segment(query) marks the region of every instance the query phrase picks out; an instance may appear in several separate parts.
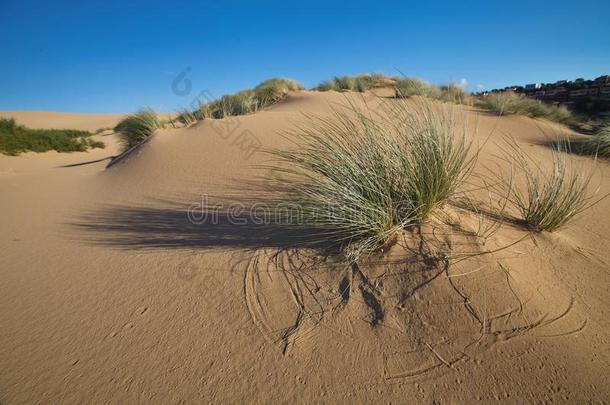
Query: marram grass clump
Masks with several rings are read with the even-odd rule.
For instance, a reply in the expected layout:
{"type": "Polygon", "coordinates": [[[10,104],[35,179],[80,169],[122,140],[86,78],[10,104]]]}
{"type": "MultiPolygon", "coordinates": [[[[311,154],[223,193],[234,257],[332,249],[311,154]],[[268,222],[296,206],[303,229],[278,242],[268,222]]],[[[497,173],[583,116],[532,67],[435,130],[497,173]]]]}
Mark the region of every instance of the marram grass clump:
{"type": "Polygon", "coordinates": [[[271,152],[280,163],[272,168],[281,179],[281,196],[277,204],[291,208],[287,216],[289,225],[309,231],[316,230],[317,240],[341,245],[348,258],[355,260],[361,255],[379,247],[404,228],[427,219],[431,214],[457,192],[472,170],[476,157],[466,136],[466,126],[457,126],[452,111],[423,102],[409,105],[403,101],[383,103],[375,113],[365,112],[352,105],[335,111],[331,117],[310,117],[307,126],[286,135],[295,142],[292,150],[271,152]]]}
{"type": "Polygon", "coordinates": [[[406,98],[414,96],[420,96],[438,100],[445,102],[449,102],[457,104],[470,104],[470,95],[462,88],[453,84],[438,86],[436,86],[421,80],[413,78],[404,78],[397,81],[395,85],[395,93],[397,98],[406,98]]]}
{"type": "Polygon", "coordinates": [[[270,79],[261,83],[253,89],[245,89],[233,94],[225,95],[218,99],[205,103],[200,103],[198,107],[194,111],[186,110],[179,113],[176,120],[187,126],[191,125],[196,122],[208,118],[221,119],[226,117],[243,115],[256,112],[279,102],[286,97],[289,92],[303,90],[304,88],[301,84],[293,80],[285,79],[270,79]]]}
{"type": "Polygon", "coordinates": [[[155,112],[149,109],[143,109],[133,114],[129,115],[118,123],[114,129],[121,137],[123,142],[127,148],[134,146],[150,137],[154,132],[154,131],[162,126],[161,122],[155,112]]]}
{"type": "Polygon", "coordinates": [[[440,98],[440,89],[437,87],[431,84],[421,80],[413,78],[403,78],[398,81],[395,86],[396,97],[401,98],[406,98],[414,96],[422,96],[436,99],[440,98]]]}
{"type": "Polygon", "coordinates": [[[175,121],[179,122],[185,126],[189,126],[197,122],[198,120],[198,116],[196,111],[192,111],[188,109],[183,109],[183,110],[179,112],[175,119],[175,121]]]}
{"type": "Polygon", "coordinates": [[[367,90],[383,87],[393,87],[398,80],[396,77],[387,76],[380,73],[374,73],[370,74],[363,74],[355,76],[338,76],[323,82],[314,88],[314,90],[321,91],[328,91],[332,90],[337,91],[352,91],[363,92],[367,90]]]}
{"type": "Polygon", "coordinates": [[[285,79],[271,79],[263,82],[254,88],[254,92],[253,96],[258,104],[258,108],[264,108],[282,100],[289,92],[303,90],[304,88],[301,84],[293,80],[285,79]]]}
{"type": "Polygon", "coordinates": [[[461,87],[454,84],[440,86],[440,94],[439,98],[441,101],[450,102],[458,104],[470,104],[470,95],[461,87]]]}
{"type": "Polygon", "coordinates": [[[452,103],[461,104],[470,104],[470,95],[462,88],[456,85],[452,84],[440,86],[436,86],[418,79],[406,77],[387,76],[382,74],[364,74],[356,76],[338,76],[323,82],[313,89],[319,91],[350,91],[363,92],[367,90],[383,87],[395,88],[395,94],[397,98],[406,98],[414,96],[421,96],[452,103]]]}
{"type": "Polygon", "coordinates": [[[606,125],[602,127],[593,135],[586,141],[581,144],[582,151],[585,153],[601,157],[610,157],[610,125],[606,125]]]}
{"type": "Polygon", "coordinates": [[[554,232],[568,223],[576,216],[592,205],[589,203],[598,191],[591,191],[590,186],[594,171],[575,166],[568,160],[569,156],[566,152],[569,148],[567,144],[555,143],[552,152],[552,164],[547,166],[543,165],[525,153],[518,145],[515,140],[508,139],[504,151],[506,158],[512,165],[512,174],[510,180],[504,179],[500,182],[508,191],[509,201],[518,211],[528,227],[536,231],[554,232]],[[524,187],[514,186],[524,184],[524,187]]]}
{"type": "Polygon", "coordinates": [[[533,118],[545,118],[552,121],[565,124],[573,124],[575,121],[575,117],[566,107],[549,105],[513,92],[502,92],[489,94],[479,99],[479,105],[499,115],[507,115],[511,114],[524,115],[533,118]]]}

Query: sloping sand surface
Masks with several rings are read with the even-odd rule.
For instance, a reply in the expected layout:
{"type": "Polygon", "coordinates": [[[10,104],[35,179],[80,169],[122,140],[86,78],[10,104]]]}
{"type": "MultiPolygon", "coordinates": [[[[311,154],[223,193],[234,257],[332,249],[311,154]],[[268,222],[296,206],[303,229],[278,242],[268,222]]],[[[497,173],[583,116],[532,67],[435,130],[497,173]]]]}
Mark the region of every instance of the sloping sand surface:
{"type": "MultiPolygon", "coordinates": [[[[374,109],[380,100],[371,95],[299,92],[267,111],[237,118],[204,121],[190,128],[161,130],[132,156],[107,169],[108,158],[120,151],[114,135],[107,136],[109,148],[70,154],[47,153],[0,158],[0,247],[0,403],[163,403],[240,402],[421,403],[522,402],[608,403],[610,275],[607,253],[610,248],[610,198],[600,202],[560,232],[526,237],[519,226],[507,224],[482,247],[472,239],[431,223],[401,236],[395,245],[353,267],[294,246],[293,239],[278,226],[234,223],[244,214],[220,209],[215,222],[200,223],[204,204],[264,203],[267,158],[253,149],[291,146],[278,132],[302,123],[303,113],[326,114],[347,100],[374,109]],[[453,254],[466,257],[448,268],[439,247],[450,241],[453,254]],[[498,249],[496,253],[467,257],[474,253],[498,249]],[[432,243],[420,243],[424,234],[432,243]]],[[[484,144],[477,172],[495,163],[501,136],[511,134],[538,160],[548,159],[547,137],[568,133],[560,127],[522,117],[495,117],[470,108],[466,117],[478,126],[477,140],[484,144]]],[[[112,125],[110,117],[71,118],[32,113],[25,125],[95,129],[112,125]]],[[[602,194],[610,192],[610,164],[598,162],[596,181],[602,194]]],[[[464,211],[447,209],[465,228],[477,226],[477,219],[464,211]]],[[[588,166],[592,158],[570,155],[572,159],[588,166]]]]}

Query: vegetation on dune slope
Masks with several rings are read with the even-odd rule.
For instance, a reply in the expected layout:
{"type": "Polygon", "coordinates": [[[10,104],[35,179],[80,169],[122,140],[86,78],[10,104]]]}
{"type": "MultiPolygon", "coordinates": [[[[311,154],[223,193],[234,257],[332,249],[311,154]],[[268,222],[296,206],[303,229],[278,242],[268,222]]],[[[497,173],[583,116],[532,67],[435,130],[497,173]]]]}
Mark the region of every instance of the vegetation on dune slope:
{"type": "Polygon", "coordinates": [[[314,88],[314,90],[323,91],[328,91],[332,90],[337,91],[354,91],[363,92],[367,90],[382,87],[392,87],[399,79],[395,77],[387,76],[383,74],[375,73],[371,74],[365,74],[354,76],[338,76],[323,82],[314,88]]]}
{"type": "Polygon", "coordinates": [[[453,84],[438,86],[433,85],[424,81],[412,78],[402,78],[396,82],[395,89],[397,98],[406,98],[414,96],[422,96],[446,102],[450,102],[458,104],[471,104],[471,96],[462,88],[453,84]]]}
{"type": "Polygon", "coordinates": [[[601,127],[597,132],[581,145],[582,152],[602,157],[610,157],[610,124],[601,127]]]}
{"type": "Polygon", "coordinates": [[[0,152],[10,155],[17,155],[25,151],[43,152],[53,150],[60,152],[66,152],[85,151],[89,148],[104,148],[105,146],[103,142],[90,139],[91,133],[87,131],[56,129],[33,129],[17,124],[15,120],[11,118],[9,119],[0,119],[0,152]]]}
{"type": "MultiPolygon", "coordinates": [[[[186,109],[179,112],[175,120],[187,126],[206,118],[222,119],[226,117],[244,115],[261,110],[281,101],[289,92],[303,90],[304,88],[301,84],[293,80],[283,79],[270,79],[261,83],[252,89],[246,89],[233,94],[225,95],[214,101],[203,103],[193,110],[186,109]]],[[[339,76],[318,85],[314,90],[321,91],[352,91],[363,92],[367,90],[384,87],[396,88],[396,97],[403,98],[418,95],[432,98],[447,102],[462,104],[470,103],[470,96],[461,88],[454,85],[434,86],[415,79],[403,79],[399,77],[376,73],[353,76],[339,76]],[[412,83],[418,89],[413,89],[412,83]]]]}
{"type": "Polygon", "coordinates": [[[126,148],[131,147],[145,140],[151,136],[156,129],[160,128],[162,124],[155,112],[149,109],[142,109],[136,113],[128,116],[119,122],[114,129],[120,136],[126,148]]]}
{"type": "Polygon", "coordinates": [[[507,115],[512,114],[523,115],[535,118],[545,118],[552,121],[564,124],[574,124],[577,120],[566,107],[549,105],[533,99],[515,93],[507,92],[501,93],[493,93],[480,98],[478,102],[480,106],[493,112],[499,115],[507,115]]]}
{"type": "Polygon", "coordinates": [[[553,232],[565,225],[591,205],[590,201],[598,191],[590,192],[590,185],[593,175],[593,171],[574,166],[566,152],[569,145],[558,143],[554,144],[551,164],[547,166],[534,159],[524,152],[513,139],[508,139],[504,151],[505,159],[510,162],[512,167],[512,175],[508,179],[499,174],[501,187],[505,188],[510,202],[517,209],[525,223],[533,230],[553,232]],[[514,184],[525,184],[523,188],[514,186],[514,184]]]}
{"type": "Polygon", "coordinates": [[[246,89],[233,94],[223,96],[219,99],[206,103],[202,103],[194,110],[184,110],[177,116],[176,120],[187,126],[206,118],[212,118],[219,119],[231,116],[237,116],[252,113],[268,107],[281,101],[289,92],[303,90],[304,88],[301,84],[295,81],[286,79],[269,79],[259,84],[253,89],[246,89]]]}
{"type": "Polygon", "coordinates": [[[451,102],[459,104],[470,104],[470,96],[465,90],[458,86],[452,84],[440,86],[436,86],[420,80],[412,78],[403,78],[395,76],[388,76],[381,74],[365,74],[356,76],[339,76],[327,81],[323,82],[313,89],[320,91],[354,91],[363,92],[370,89],[385,87],[395,88],[395,94],[397,98],[407,98],[413,96],[422,96],[446,102],[451,102]]]}
{"type": "Polygon", "coordinates": [[[258,103],[258,108],[264,108],[280,101],[285,97],[288,92],[303,90],[304,88],[301,84],[293,80],[281,79],[271,79],[263,82],[255,87],[253,97],[258,103]]]}

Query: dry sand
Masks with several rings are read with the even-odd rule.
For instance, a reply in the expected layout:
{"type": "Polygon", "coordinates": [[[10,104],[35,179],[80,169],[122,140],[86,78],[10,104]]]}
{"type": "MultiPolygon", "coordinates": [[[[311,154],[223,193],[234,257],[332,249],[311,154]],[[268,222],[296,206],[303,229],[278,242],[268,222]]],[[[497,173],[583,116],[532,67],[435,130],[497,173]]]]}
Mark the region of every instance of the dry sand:
{"type": "MultiPolygon", "coordinates": [[[[255,138],[264,148],[289,146],[277,131],[293,127],[302,118],[301,111],[326,115],[333,103],[344,103],[346,96],[335,93],[300,92],[267,111],[237,118],[202,122],[190,128],[161,130],[133,156],[106,170],[107,159],[119,151],[113,134],[104,138],[110,147],[80,154],[30,153],[17,157],[0,156],[0,246],[0,403],[129,403],[274,402],[509,403],[608,403],[610,396],[607,374],[610,364],[608,309],[610,276],[607,254],[610,247],[610,199],[605,199],[558,233],[537,235],[491,255],[475,256],[446,268],[434,245],[418,245],[416,235],[406,234],[387,251],[351,268],[300,249],[281,249],[286,241],[266,237],[259,227],[218,223],[197,225],[188,221],[187,212],[208,195],[219,201],[255,197],[263,154],[248,155],[255,138]]],[[[478,121],[480,141],[492,133],[483,150],[478,171],[494,162],[502,134],[512,134],[529,153],[544,161],[549,155],[542,132],[555,134],[559,127],[522,117],[497,118],[471,109],[468,116],[478,121]]],[[[482,247],[470,238],[442,232],[431,223],[421,233],[449,239],[456,255],[503,247],[523,237],[524,230],[507,224],[482,247]]],[[[24,113],[17,119],[30,126],[94,129],[113,125],[118,117],[24,113]]],[[[596,179],[603,194],[610,191],[610,164],[600,161],[596,179]]],[[[467,226],[476,227],[476,220],[463,212],[446,210],[467,226]]],[[[591,158],[571,156],[572,160],[590,164],[591,158]]],[[[370,108],[378,102],[368,95],[370,108]]]]}

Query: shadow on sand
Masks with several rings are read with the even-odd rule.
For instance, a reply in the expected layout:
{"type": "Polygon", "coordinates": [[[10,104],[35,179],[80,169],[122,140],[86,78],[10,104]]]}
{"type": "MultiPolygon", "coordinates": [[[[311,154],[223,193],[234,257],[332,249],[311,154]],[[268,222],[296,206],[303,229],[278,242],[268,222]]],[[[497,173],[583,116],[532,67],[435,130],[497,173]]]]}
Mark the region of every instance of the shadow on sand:
{"type": "Polygon", "coordinates": [[[113,205],[86,213],[70,224],[77,229],[86,231],[85,240],[95,244],[108,245],[123,249],[196,249],[231,248],[248,249],[271,248],[283,249],[304,247],[328,249],[328,237],[331,230],[315,229],[288,225],[284,216],[267,212],[260,213],[260,207],[242,206],[225,209],[196,207],[197,209],[183,205],[163,206],[133,206],[113,205]]]}

